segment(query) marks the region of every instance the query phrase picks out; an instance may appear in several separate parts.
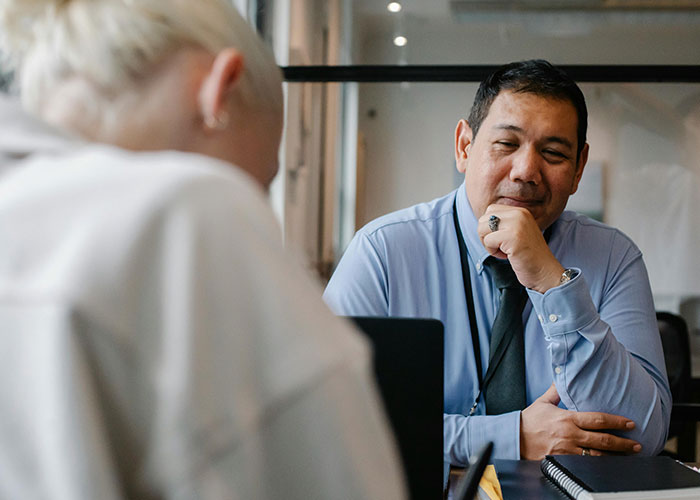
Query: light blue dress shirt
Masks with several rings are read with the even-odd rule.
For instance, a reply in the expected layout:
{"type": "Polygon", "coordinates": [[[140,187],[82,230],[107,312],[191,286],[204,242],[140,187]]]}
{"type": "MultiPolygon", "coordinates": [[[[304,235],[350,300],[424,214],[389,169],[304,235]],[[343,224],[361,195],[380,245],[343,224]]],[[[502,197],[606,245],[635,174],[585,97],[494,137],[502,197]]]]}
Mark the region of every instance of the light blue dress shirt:
{"type": "MultiPolygon", "coordinates": [[[[486,374],[491,327],[498,308],[499,293],[483,263],[489,255],[478,237],[476,221],[463,186],[444,197],[380,217],[357,232],[342,258],[324,293],[324,299],[337,314],[436,318],[443,322],[445,329],[444,461],[461,465],[487,441],[494,441],[494,458],[520,459],[520,411],[486,416],[482,396],[474,416],[467,415],[479,390],[476,369],[486,374]],[[476,367],[463,283],[457,238],[452,217],[455,196],[460,225],[467,247],[479,337],[482,366],[476,367]]],[[[564,212],[553,225],[549,245],[561,265],[581,271],[576,278],[543,294],[528,289],[529,300],[523,313],[525,344],[527,402],[528,406],[554,383],[561,398],[560,406],[575,411],[600,411],[621,415],[634,420],[636,428],[622,434],[641,443],[645,455],[657,454],[665,445],[672,403],[647,272],[639,249],[620,231],[572,212],[564,212]]]]}

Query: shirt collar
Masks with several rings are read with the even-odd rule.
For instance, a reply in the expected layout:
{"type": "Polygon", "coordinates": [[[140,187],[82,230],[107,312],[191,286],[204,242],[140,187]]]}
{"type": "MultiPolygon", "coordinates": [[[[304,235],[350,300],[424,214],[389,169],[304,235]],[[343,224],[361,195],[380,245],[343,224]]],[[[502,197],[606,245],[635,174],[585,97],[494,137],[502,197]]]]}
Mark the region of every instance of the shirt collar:
{"type": "Polygon", "coordinates": [[[483,263],[490,255],[486,250],[479,237],[477,229],[478,223],[467,197],[465,183],[461,183],[463,184],[458,188],[456,196],[456,202],[457,212],[460,228],[466,244],[468,256],[473,262],[479,274],[483,271],[483,263]]]}

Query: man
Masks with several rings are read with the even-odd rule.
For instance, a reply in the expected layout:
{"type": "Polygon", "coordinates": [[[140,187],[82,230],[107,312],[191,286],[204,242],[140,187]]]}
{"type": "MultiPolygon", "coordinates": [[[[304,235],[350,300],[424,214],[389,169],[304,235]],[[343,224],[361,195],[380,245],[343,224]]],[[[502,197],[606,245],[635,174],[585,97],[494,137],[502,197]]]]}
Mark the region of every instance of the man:
{"type": "Polygon", "coordinates": [[[351,242],[323,296],[338,314],[439,318],[445,325],[445,381],[444,460],[461,465],[486,441],[495,441],[495,457],[538,459],[549,453],[600,454],[613,452],[655,454],[664,446],[670,414],[670,397],[648,278],[639,250],[621,232],[564,209],[568,199],[577,189],[588,155],[586,105],[579,87],[565,74],[544,61],[517,62],[501,67],[480,84],[468,121],[458,121],[455,137],[456,168],[466,177],[463,186],[444,197],[381,217],[360,230],[351,242]]]}

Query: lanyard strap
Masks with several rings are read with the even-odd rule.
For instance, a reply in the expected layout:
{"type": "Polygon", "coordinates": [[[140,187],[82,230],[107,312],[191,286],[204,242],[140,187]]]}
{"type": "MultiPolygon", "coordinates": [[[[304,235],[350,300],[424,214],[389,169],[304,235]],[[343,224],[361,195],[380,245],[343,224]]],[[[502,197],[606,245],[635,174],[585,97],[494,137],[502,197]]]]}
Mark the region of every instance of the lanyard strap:
{"type": "Polygon", "coordinates": [[[459,245],[460,256],[463,281],[468,313],[475,360],[479,386],[479,392],[477,395],[476,400],[469,415],[473,414],[479,399],[483,386],[482,369],[479,338],[474,305],[474,301],[469,268],[467,257],[467,248],[460,227],[457,213],[456,200],[456,195],[453,206],[453,219],[459,245]]]}
{"type": "MultiPolygon", "coordinates": [[[[482,375],[482,371],[480,347],[472,287],[469,267],[467,257],[467,248],[459,223],[456,202],[457,196],[455,195],[453,206],[453,218],[456,234],[458,239],[463,280],[472,340],[474,357],[475,359],[479,390],[468,415],[470,416],[474,414],[482,393],[492,378],[496,368],[502,359],[506,346],[501,343],[500,349],[498,349],[488,367],[485,380],[482,375]]],[[[552,231],[552,225],[544,233],[545,240],[548,244],[552,231]]]]}

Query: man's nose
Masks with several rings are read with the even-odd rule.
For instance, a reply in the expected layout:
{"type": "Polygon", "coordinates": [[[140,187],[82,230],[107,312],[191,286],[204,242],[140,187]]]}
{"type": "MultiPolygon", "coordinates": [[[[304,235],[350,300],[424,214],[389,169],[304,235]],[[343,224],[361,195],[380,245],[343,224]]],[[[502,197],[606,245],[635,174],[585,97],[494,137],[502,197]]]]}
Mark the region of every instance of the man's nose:
{"type": "Polygon", "coordinates": [[[513,157],[510,175],[510,181],[517,182],[529,183],[537,185],[541,182],[542,164],[543,160],[536,148],[530,147],[521,147],[513,157]]]}

